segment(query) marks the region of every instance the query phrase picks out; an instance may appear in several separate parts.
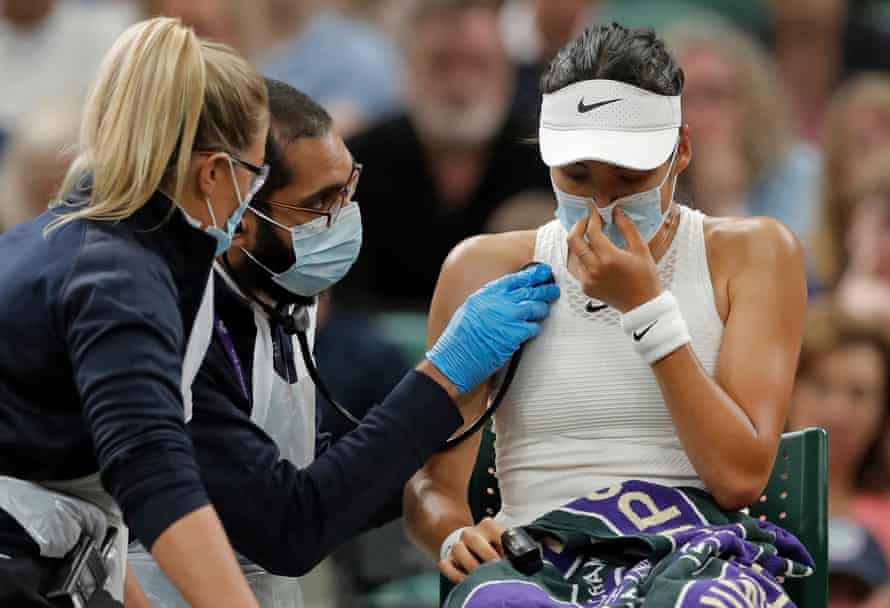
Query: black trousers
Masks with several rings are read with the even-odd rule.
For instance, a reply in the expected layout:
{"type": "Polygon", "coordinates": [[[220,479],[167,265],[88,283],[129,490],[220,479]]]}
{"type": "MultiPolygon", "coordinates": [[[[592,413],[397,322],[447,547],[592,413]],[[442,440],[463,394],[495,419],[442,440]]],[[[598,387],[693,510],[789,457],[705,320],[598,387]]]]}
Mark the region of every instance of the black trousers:
{"type": "MultiPolygon", "coordinates": [[[[43,595],[49,582],[49,578],[56,564],[57,560],[39,557],[16,557],[8,558],[0,557],[0,607],[31,608],[58,608],[57,604],[50,603],[43,595]]],[[[97,593],[87,605],[87,608],[123,608],[123,604],[113,599],[108,593],[103,590],[97,593]]]]}

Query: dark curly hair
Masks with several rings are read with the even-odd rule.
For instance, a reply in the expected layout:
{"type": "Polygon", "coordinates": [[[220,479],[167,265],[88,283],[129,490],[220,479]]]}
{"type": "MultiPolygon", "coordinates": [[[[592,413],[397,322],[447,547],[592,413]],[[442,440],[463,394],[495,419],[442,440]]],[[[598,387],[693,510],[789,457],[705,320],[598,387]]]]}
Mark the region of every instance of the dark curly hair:
{"type": "Polygon", "coordinates": [[[616,23],[609,25],[592,26],[562,49],[552,61],[541,81],[541,89],[544,94],[552,93],[577,82],[596,79],[605,79],[619,81],[662,95],[676,96],[682,92],[685,75],[662,41],[652,29],[629,29],[616,23]]]}

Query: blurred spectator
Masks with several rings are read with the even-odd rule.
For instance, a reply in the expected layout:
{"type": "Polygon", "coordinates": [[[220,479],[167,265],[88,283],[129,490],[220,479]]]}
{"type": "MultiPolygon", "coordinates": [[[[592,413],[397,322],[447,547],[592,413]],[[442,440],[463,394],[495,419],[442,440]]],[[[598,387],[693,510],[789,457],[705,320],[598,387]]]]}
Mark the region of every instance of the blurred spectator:
{"type": "Polygon", "coordinates": [[[364,209],[365,243],[357,265],[348,276],[343,289],[373,306],[427,309],[442,262],[453,247],[463,239],[479,233],[500,201],[530,188],[550,189],[549,175],[539,158],[536,146],[523,142],[535,129],[510,110],[514,82],[513,72],[498,32],[498,2],[482,0],[420,0],[404,27],[407,112],[377,125],[347,143],[357,160],[366,164],[356,197],[364,209]]]}
{"type": "Polygon", "coordinates": [[[342,15],[326,7],[322,0],[264,0],[250,4],[258,11],[265,10],[270,37],[268,49],[257,59],[264,74],[292,85],[320,102],[332,115],[339,132],[346,134],[353,133],[363,125],[399,109],[399,65],[397,52],[381,34],[362,22],[342,15]]]}
{"type": "Polygon", "coordinates": [[[838,283],[849,259],[846,244],[850,221],[849,196],[868,161],[890,145],[890,75],[868,74],[856,77],[839,89],[832,101],[826,116],[824,139],[824,163],[821,205],[813,250],[817,283],[824,289],[833,289],[838,283]]]}
{"type": "Polygon", "coordinates": [[[888,604],[882,603],[876,591],[890,582],[890,569],[875,538],[864,528],[853,521],[845,518],[832,518],[829,523],[829,608],[886,608],[888,604]]]}
{"type": "Polygon", "coordinates": [[[535,230],[554,219],[556,204],[552,190],[528,190],[517,194],[499,204],[486,223],[483,232],[488,233],[497,233],[528,230],[535,230]]]}
{"type": "Polygon", "coordinates": [[[799,135],[808,140],[816,142],[821,134],[823,116],[832,91],[840,81],[856,73],[869,70],[890,71],[890,55],[885,51],[890,45],[890,34],[861,15],[861,2],[846,0],[769,0],[771,28],[765,37],[776,56],[782,77],[789,93],[799,135]]]}
{"type": "Polygon", "coordinates": [[[752,30],[763,29],[766,19],[765,0],[656,0],[621,0],[608,3],[602,19],[607,22],[616,21],[629,28],[642,27],[651,27],[658,31],[664,31],[678,23],[686,20],[703,17],[723,18],[741,27],[752,30]]]}
{"type": "Polygon", "coordinates": [[[85,93],[103,56],[120,33],[134,18],[133,12],[126,6],[91,5],[54,0],[1,0],[0,5],[0,80],[3,84],[3,93],[0,97],[0,131],[9,134],[28,113],[56,98],[78,96],[85,93]]]}
{"type": "Polygon", "coordinates": [[[516,103],[519,111],[535,117],[539,114],[541,97],[539,82],[544,71],[552,59],[560,49],[598,19],[605,0],[513,0],[505,3],[501,12],[500,29],[508,54],[517,68],[516,103]]]}
{"type": "Polygon", "coordinates": [[[229,45],[235,48],[246,57],[252,58],[262,49],[268,38],[267,22],[259,4],[251,0],[142,0],[144,16],[148,17],[160,15],[179,18],[186,24],[191,26],[199,36],[229,45]]]}
{"type": "Polygon", "coordinates": [[[821,303],[813,307],[808,314],[793,396],[789,424],[791,430],[820,425],[828,431],[829,451],[829,512],[832,517],[849,517],[866,526],[879,540],[885,554],[890,555],[890,501],[887,464],[882,458],[881,449],[890,437],[888,433],[888,371],[890,367],[890,344],[886,333],[879,327],[854,318],[833,304],[821,303]]]}
{"type": "Polygon", "coordinates": [[[685,73],[685,84],[682,98],[684,121],[690,125],[695,144],[692,163],[681,176],[681,182],[691,196],[694,205],[710,215],[767,215],[779,219],[801,237],[808,234],[815,220],[818,198],[819,157],[811,146],[799,142],[790,123],[787,105],[774,64],[752,39],[717,20],[696,19],[679,26],[666,36],[685,73]]]}
{"type": "MultiPolygon", "coordinates": [[[[347,302],[342,307],[333,303],[330,293],[326,293],[319,299],[318,324],[319,329],[315,344],[315,353],[320,376],[330,388],[333,397],[357,417],[363,417],[371,405],[380,404],[415,362],[408,362],[397,347],[387,341],[387,336],[380,335],[369,316],[351,309],[347,302]]],[[[354,427],[338,413],[323,395],[318,394],[318,401],[325,430],[338,438],[354,427]]]]}
{"type": "Polygon", "coordinates": [[[78,139],[81,104],[78,99],[66,98],[56,100],[48,106],[24,118],[11,136],[10,144],[0,176],[0,232],[45,211],[50,201],[55,199],[73,155],[78,139]]]}
{"type": "Polygon", "coordinates": [[[843,273],[838,286],[838,297],[848,311],[877,323],[890,333],[890,164],[890,150],[886,150],[864,166],[857,182],[845,201],[847,228],[843,236],[843,273]]]}

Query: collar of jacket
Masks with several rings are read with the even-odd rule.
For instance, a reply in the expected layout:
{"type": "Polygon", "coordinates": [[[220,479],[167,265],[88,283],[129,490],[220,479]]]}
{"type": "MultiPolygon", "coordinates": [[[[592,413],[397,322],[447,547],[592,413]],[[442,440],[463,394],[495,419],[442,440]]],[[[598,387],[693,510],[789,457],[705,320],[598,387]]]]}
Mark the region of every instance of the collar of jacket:
{"type": "MultiPolygon", "coordinates": [[[[205,280],[216,249],[216,240],[205,232],[192,226],[187,220],[182,210],[163,192],[157,190],[145,204],[131,216],[119,222],[127,227],[141,240],[151,241],[154,248],[158,249],[168,261],[177,279],[185,278],[196,271],[204,276],[205,280]]],[[[75,209],[87,203],[92,196],[92,173],[86,173],[74,188],[57,207],[58,210],[75,209]]]]}

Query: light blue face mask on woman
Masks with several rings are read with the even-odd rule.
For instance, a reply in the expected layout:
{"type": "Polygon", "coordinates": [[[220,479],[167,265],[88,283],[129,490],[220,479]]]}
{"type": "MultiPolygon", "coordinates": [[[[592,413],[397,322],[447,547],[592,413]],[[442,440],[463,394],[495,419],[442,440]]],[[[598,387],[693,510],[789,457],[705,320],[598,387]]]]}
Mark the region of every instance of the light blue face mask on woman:
{"type": "MultiPolygon", "coordinates": [[[[613,222],[613,210],[618,205],[630,220],[631,219],[644,240],[648,242],[653,238],[666,219],[672,205],[676,182],[676,176],[672,179],[671,192],[671,202],[665,211],[661,212],[661,190],[672,170],[676,156],[676,147],[669,166],[661,183],[651,189],[616,199],[604,208],[596,207],[603,222],[603,232],[611,242],[620,248],[626,248],[626,242],[620,228],[613,222]]],[[[581,219],[588,217],[588,202],[596,204],[593,198],[574,195],[560,190],[554,182],[553,187],[557,201],[557,208],[555,215],[561,222],[567,232],[581,219]]]]}
{"type": "Polygon", "coordinates": [[[295,260],[294,264],[287,270],[276,274],[254,257],[249,251],[242,249],[243,253],[269,273],[276,284],[297,295],[311,297],[332,286],[343,278],[357,259],[362,243],[362,228],[361,215],[358,203],[352,201],[341,210],[335,222],[328,227],[325,216],[300,225],[290,227],[280,223],[252,207],[251,211],[268,222],[290,232],[295,260]]]}

